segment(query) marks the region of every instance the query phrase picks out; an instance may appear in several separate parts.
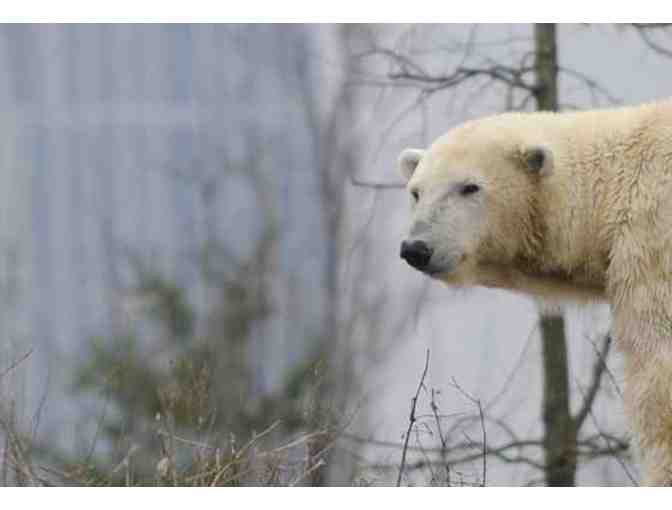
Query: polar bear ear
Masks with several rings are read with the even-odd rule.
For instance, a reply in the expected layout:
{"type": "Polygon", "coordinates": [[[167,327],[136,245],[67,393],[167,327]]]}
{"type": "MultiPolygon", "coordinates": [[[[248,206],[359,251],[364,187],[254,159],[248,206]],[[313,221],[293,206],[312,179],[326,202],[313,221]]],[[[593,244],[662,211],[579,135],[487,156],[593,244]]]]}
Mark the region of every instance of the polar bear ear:
{"type": "Polygon", "coordinates": [[[405,149],[399,157],[398,162],[399,171],[407,183],[412,176],[415,170],[425,153],[425,150],[415,149],[405,149]]]}
{"type": "Polygon", "coordinates": [[[552,175],[554,167],[554,160],[552,151],[547,146],[541,145],[535,145],[526,148],[523,153],[523,160],[526,167],[531,173],[544,177],[552,175]]]}

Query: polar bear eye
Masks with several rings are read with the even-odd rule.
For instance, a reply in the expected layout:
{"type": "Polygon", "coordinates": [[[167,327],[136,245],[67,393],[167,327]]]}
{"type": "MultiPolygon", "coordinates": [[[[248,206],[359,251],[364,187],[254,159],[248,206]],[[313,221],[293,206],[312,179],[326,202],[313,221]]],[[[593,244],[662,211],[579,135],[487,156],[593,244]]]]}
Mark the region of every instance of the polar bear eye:
{"type": "Polygon", "coordinates": [[[418,190],[417,189],[413,189],[412,191],[411,189],[411,195],[415,203],[419,201],[419,197],[420,195],[418,190]]]}
{"type": "Polygon", "coordinates": [[[479,191],[480,189],[479,185],[473,184],[466,184],[461,187],[460,192],[461,196],[467,196],[475,193],[479,191]]]}

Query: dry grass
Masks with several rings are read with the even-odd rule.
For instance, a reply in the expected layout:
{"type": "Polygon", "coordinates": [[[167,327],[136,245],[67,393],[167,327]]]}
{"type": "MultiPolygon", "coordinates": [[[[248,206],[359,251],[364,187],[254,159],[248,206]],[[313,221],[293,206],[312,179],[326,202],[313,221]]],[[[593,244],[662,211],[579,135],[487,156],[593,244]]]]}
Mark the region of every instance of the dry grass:
{"type": "Polygon", "coordinates": [[[326,441],[333,444],[328,438],[330,434],[326,431],[299,434],[274,446],[271,438],[282,428],[282,423],[277,421],[239,446],[232,437],[225,447],[179,436],[160,419],[156,431],[158,448],[154,451],[147,451],[132,444],[122,461],[102,466],[84,462],[70,462],[48,463],[41,459],[39,454],[31,454],[31,444],[17,431],[14,422],[3,418],[0,422],[1,429],[5,438],[0,467],[2,486],[187,486],[194,487],[235,486],[292,486],[308,484],[314,472],[323,468],[323,462],[310,456],[312,444],[326,441]],[[141,475],[147,471],[135,469],[140,464],[151,460],[154,464],[153,476],[141,475]]]}
{"type": "MultiPolygon", "coordinates": [[[[276,420],[259,432],[242,439],[217,423],[215,411],[206,407],[213,403],[208,392],[212,385],[204,383],[203,378],[188,379],[188,386],[177,388],[174,381],[157,389],[160,411],[142,427],[142,431],[118,438],[114,447],[109,448],[112,439],[101,432],[105,426],[103,412],[98,421],[92,444],[74,457],[72,453],[59,454],[51,444],[39,444],[34,441],[35,434],[26,432],[19,426],[14,402],[5,395],[0,401],[0,485],[5,486],[250,486],[283,486],[312,485],[325,468],[325,461],[339,434],[330,420],[306,420],[302,428],[276,420]],[[188,408],[191,426],[177,425],[176,414],[188,408]],[[319,423],[314,430],[307,430],[307,423],[319,423]]],[[[310,401],[305,408],[295,411],[302,413],[317,412],[310,401]]]]}

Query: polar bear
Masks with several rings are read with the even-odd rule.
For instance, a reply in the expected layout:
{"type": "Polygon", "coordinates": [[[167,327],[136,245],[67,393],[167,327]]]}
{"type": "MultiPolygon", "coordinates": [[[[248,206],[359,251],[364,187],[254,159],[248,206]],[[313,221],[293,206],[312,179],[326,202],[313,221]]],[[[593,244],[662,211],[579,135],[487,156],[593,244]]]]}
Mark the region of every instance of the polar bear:
{"type": "Polygon", "coordinates": [[[398,160],[411,200],[411,221],[408,236],[401,244],[401,257],[416,269],[449,285],[503,288],[543,297],[609,302],[613,315],[612,332],[625,359],[624,402],[638,445],[647,485],[672,485],[672,100],[632,107],[565,113],[506,113],[467,122],[436,140],[427,150],[406,149],[398,160]]]}

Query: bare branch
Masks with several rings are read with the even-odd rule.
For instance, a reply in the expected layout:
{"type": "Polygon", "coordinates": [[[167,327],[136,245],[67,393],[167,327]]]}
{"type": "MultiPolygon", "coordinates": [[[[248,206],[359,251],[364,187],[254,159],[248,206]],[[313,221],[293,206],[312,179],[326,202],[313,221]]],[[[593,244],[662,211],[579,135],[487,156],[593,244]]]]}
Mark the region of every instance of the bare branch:
{"type": "Polygon", "coordinates": [[[33,350],[32,348],[22,356],[18,359],[16,360],[0,373],[0,379],[4,378],[5,376],[19,365],[28,358],[32,354],[33,350]]]}
{"type": "Polygon", "coordinates": [[[480,399],[477,399],[466,392],[457,382],[453,376],[452,381],[452,385],[463,395],[478,407],[482,436],[482,486],[486,486],[487,464],[487,456],[488,454],[486,428],[483,410],[480,399]]]}
{"type": "Polygon", "coordinates": [[[491,80],[502,82],[514,88],[526,90],[532,92],[536,90],[535,86],[524,81],[522,77],[534,69],[530,67],[515,68],[496,64],[489,67],[471,67],[459,66],[449,75],[431,75],[414,73],[402,70],[398,72],[392,72],[387,75],[392,80],[402,80],[402,82],[428,85],[432,85],[423,89],[428,93],[432,93],[444,89],[456,86],[472,78],[483,76],[489,77],[491,80]]]}
{"type": "Polygon", "coordinates": [[[431,402],[430,404],[435,421],[441,445],[441,457],[445,467],[446,477],[446,484],[450,486],[450,465],[447,460],[447,453],[448,449],[446,437],[444,435],[442,430],[441,421],[439,414],[439,408],[436,402],[436,393],[435,389],[431,389],[431,402]]]}
{"type": "Polygon", "coordinates": [[[582,405],[574,419],[575,426],[577,431],[581,428],[586,418],[591,410],[600,387],[602,376],[606,368],[606,359],[608,355],[612,341],[611,335],[607,334],[604,338],[601,349],[593,366],[591,381],[584,397],[582,405]]]}
{"type": "MultiPolygon", "coordinates": [[[[527,440],[508,443],[495,448],[487,447],[483,448],[480,452],[463,455],[462,457],[453,458],[448,461],[451,465],[463,464],[475,461],[481,459],[485,453],[486,456],[493,456],[506,463],[521,463],[530,465],[538,469],[543,470],[544,466],[531,458],[520,454],[516,455],[511,455],[506,452],[515,449],[519,450],[525,447],[534,446],[541,446],[542,442],[538,440],[527,440]]],[[[428,461],[423,460],[404,466],[408,470],[414,470],[428,467],[428,461]]],[[[370,465],[369,467],[381,469],[393,469],[397,467],[393,465],[370,465]]],[[[443,465],[443,461],[431,461],[431,465],[443,465]]],[[[476,443],[472,443],[468,447],[475,448],[484,446],[476,443]]]]}
{"type": "MultiPolygon", "coordinates": [[[[26,447],[16,431],[16,417],[14,401],[11,401],[8,416],[4,417],[4,412],[0,414],[0,427],[3,431],[5,435],[5,451],[3,463],[9,461],[14,469],[17,485],[40,486],[40,479],[35,474],[32,461],[26,447]]],[[[6,473],[3,473],[4,482],[6,483],[6,473]]]]}
{"type": "Polygon", "coordinates": [[[483,465],[482,474],[482,486],[485,487],[487,478],[487,438],[482,406],[480,400],[477,400],[477,404],[478,408],[482,432],[482,439],[483,443],[482,460],[483,465]]]}
{"type": "Polygon", "coordinates": [[[579,71],[561,66],[557,69],[562,73],[564,73],[576,79],[587,87],[593,98],[593,102],[596,102],[597,96],[599,93],[611,103],[616,104],[622,104],[622,100],[612,95],[608,90],[586,74],[579,71]]]}
{"type": "MultiPolygon", "coordinates": [[[[604,370],[605,374],[609,377],[610,382],[611,382],[614,389],[618,395],[621,400],[623,400],[623,394],[614,374],[610,369],[605,358],[604,363],[604,370]]],[[[599,350],[595,343],[591,341],[591,343],[596,354],[599,356],[599,350]]]]}
{"type": "MultiPolygon", "coordinates": [[[[594,414],[592,409],[589,409],[588,413],[594,426],[598,433],[599,437],[603,439],[606,444],[608,449],[612,449],[612,444],[613,436],[607,434],[602,431],[594,414]]],[[[633,486],[638,486],[638,484],[625,462],[620,455],[614,455],[614,457],[618,463],[619,463],[627,477],[628,477],[633,486]]]]}
{"type": "Polygon", "coordinates": [[[672,50],[671,50],[660,45],[653,40],[648,32],[649,29],[656,28],[665,28],[669,26],[669,24],[633,24],[633,26],[637,31],[640,37],[647,46],[654,51],[658,53],[667,57],[672,57],[672,50]]]}
{"type": "Polygon", "coordinates": [[[488,411],[494,407],[498,403],[500,399],[508,390],[513,380],[518,374],[533,340],[534,340],[534,334],[537,330],[539,326],[539,322],[535,322],[529,333],[523,348],[520,353],[514,365],[500,386],[500,391],[485,404],[485,410],[488,411]]]}
{"type": "Polygon", "coordinates": [[[409,425],[405,436],[404,445],[402,452],[402,456],[396,485],[399,487],[401,484],[402,475],[405,467],[408,444],[413,427],[416,421],[416,414],[415,414],[417,402],[420,392],[424,387],[424,381],[428,371],[430,351],[431,350],[427,349],[424,369],[415,394],[411,402],[411,408],[409,418],[409,425]]]}
{"type": "Polygon", "coordinates": [[[364,58],[375,55],[381,55],[389,57],[393,62],[397,64],[403,69],[411,69],[420,75],[427,75],[426,71],[410,58],[401,54],[394,50],[385,48],[375,47],[373,49],[354,55],[353,58],[358,59],[364,58]]]}
{"type": "MultiPolygon", "coordinates": [[[[594,459],[603,456],[616,456],[629,448],[629,444],[626,440],[604,433],[599,433],[589,438],[578,441],[576,445],[582,448],[577,449],[577,455],[590,459],[594,459]],[[601,440],[609,443],[606,447],[598,445],[601,440]]],[[[543,442],[539,440],[521,440],[511,442],[495,447],[488,447],[484,449],[486,455],[494,457],[506,463],[520,463],[529,465],[542,471],[546,467],[528,456],[520,454],[512,455],[511,450],[521,450],[525,448],[543,446],[543,442]]],[[[452,465],[466,464],[482,458],[484,452],[471,453],[456,457],[432,461],[425,459],[405,466],[405,470],[413,470],[429,468],[429,463],[433,466],[443,466],[446,462],[452,465]]],[[[461,443],[448,449],[446,453],[450,453],[462,449],[482,448],[481,444],[470,441],[461,443]]],[[[368,466],[381,469],[396,469],[397,465],[382,465],[378,464],[368,466]]],[[[425,452],[433,452],[441,454],[440,449],[426,449],[425,452]]]]}

